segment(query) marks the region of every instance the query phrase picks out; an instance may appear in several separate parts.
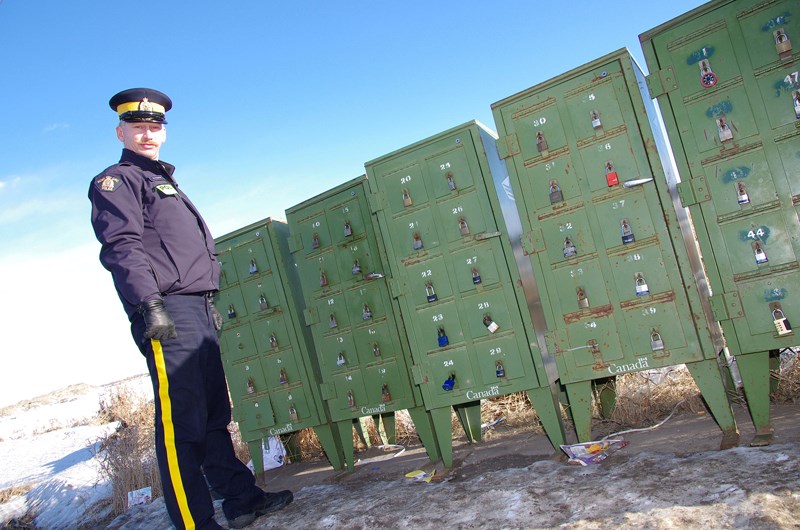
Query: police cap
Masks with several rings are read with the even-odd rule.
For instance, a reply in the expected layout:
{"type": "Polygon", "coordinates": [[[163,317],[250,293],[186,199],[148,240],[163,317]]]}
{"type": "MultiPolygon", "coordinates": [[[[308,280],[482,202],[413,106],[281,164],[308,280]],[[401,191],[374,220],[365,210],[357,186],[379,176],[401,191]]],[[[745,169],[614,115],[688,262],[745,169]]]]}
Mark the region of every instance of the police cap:
{"type": "Polygon", "coordinates": [[[167,95],[157,90],[146,88],[133,88],[119,92],[110,99],[109,104],[112,110],[117,112],[121,121],[132,122],[152,122],[166,124],[165,114],[172,108],[172,102],[167,95]]]}

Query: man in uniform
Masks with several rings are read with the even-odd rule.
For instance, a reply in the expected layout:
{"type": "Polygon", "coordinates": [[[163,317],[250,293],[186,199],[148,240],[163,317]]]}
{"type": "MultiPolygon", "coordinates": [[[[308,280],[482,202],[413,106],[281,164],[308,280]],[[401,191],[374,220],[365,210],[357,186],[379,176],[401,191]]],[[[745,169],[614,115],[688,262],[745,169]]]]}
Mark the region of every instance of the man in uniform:
{"type": "Polygon", "coordinates": [[[220,273],[212,237],[206,223],[173,178],[174,166],[159,160],[159,151],[166,137],[165,114],[173,105],[167,95],[153,89],[138,88],[121,91],[108,102],[119,117],[116,136],[124,145],[120,162],[106,169],[93,179],[89,191],[92,225],[101,247],[100,262],[111,272],[115,286],[131,324],[133,338],[146,359],[153,385],[155,401],[156,450],[166,505],[171,520],[178,529],[222,529],[215,520],[209,485],[224,498],[222,508],[231,528],[247,527],[258,516],[284,508],[294,498],[289,490],[268,494],[256,486],[253,474],[236,458],[228,428],[232,416],[216,332],[222,321],[212,302],[212,293],[218,289],[220,273]]]}

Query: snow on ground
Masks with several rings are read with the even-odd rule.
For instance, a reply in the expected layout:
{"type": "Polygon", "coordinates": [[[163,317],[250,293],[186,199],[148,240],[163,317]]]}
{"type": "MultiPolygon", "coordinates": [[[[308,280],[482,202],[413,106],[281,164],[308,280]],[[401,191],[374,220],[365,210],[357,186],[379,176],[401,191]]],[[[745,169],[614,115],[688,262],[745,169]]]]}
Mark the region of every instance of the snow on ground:
{"type": "MultiPolygon", "coordinates": [[[[715,450],[721,434],[707,413],[674,418],[657,431],[629,436],[630,444],[598,465],[581,467],[554,460],[544,436],[526,432],[510,438],[489,438],[481,444],[456,443],[454,468],[447,470],[429,463],[421,447],[410,448],[400,458],[357,465],[355,473],[338,472],[321,462],[296,463],[268,472],[268,489],[293,488],[296,502],[282,511],[257,520],[250,528],[320,528],[327,529],[506,528],[633,529],[700,528],[777,529],[800,528],[800,450],[799,407],[793,404],[775,413],[777,441],[770,447],[750,448],[744,435],[740,447],[724,451],[715,450]],[[428,484],[403,477],[406,472],[419,468],[436,469],[435,480],[428,484]]],[[[37,528],[50,530],[103,527],[116,530],[171,529],[162,499],[132,509],[103,526],[98,521],[107,520],[110,486],[99,482],[96,459],[97,440],[116,426],[86,422],[98,412],[100,399],[110,391],[112,387],[76,387],[39,405],[18,406],[0,411],[0,489],[33,485],[27,493],[0,505],[0,520],[4,523],[34,512],[37,528]]],[[[146,375],[132,383],[148,395],[151,391],[146,375]]],[[[217,520],[226,525],[217,501],[217,520]]],[[[748,420],[739,409],[740,428],[748,420]]]]}
{"type": "Polygon", "coordinates": [[[15,518],[20,518],[30,511],[37,513],[36,523],[38,528],[47,529],[74,528],[83,521],[85,513],[112,494],[110,484],[100,483],[99,468],[95,455],[99,449],[97,441],[116,428],[116,424],[95,425],[93,419],[99,411],[101,399],[109,395],[117,385],[123,384],[133,391],[152,393],[148,376],[144,375],[124,382],[100,387],[79,385],[11,407],[5,407],[0,420],[0,491],[14,487],[34,486],[30,491],[0,506],[0,522],[5,523],[15,518]]]}

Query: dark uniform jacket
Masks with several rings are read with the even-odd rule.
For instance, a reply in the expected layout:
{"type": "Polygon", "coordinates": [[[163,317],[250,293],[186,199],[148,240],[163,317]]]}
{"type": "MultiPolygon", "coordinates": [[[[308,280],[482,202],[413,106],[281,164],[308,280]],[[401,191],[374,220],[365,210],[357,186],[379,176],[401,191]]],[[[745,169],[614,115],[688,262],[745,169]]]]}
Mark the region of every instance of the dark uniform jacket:
{"type": "Polygon", "coordinates": [[[136,306],[142,302],[172,294],[194,294],[218,290],[220,270],[217,262],[213,239],[207,226],[195,207],[180,190],[172,177],[175,166],[146,158],[124,148],[120,162],[108,168],[93,179],[88,195],[92,205],[91,220],[97,239],[101,242],[100,262],[111,272],[118,294],[131,321],[136,311],[136,306]]]}

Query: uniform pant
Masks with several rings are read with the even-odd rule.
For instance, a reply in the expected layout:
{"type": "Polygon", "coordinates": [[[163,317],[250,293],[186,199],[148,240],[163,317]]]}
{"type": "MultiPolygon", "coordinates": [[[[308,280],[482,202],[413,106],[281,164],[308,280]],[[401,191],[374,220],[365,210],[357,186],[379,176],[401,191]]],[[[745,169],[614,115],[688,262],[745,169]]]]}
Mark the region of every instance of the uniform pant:
{"type": "Polygon", "coordinates": [[[137,316],[132,323],[133,335],[145,355],[154,390],[155,404],[155,445],[166,505],[171,520],[178,529],[204,529],[221,528],[215,521],[209,485],[224,498],[223,511],[229,519],[248,512],[262,494],[251,472],[235,455],[228,427],[231,420],[229,398],[217,339],[207,298],[202,295],[169,295],[164,298],[166,308],[176,325],[177,339],[160,341],[143,339],[144,320],[137,316]]]}

